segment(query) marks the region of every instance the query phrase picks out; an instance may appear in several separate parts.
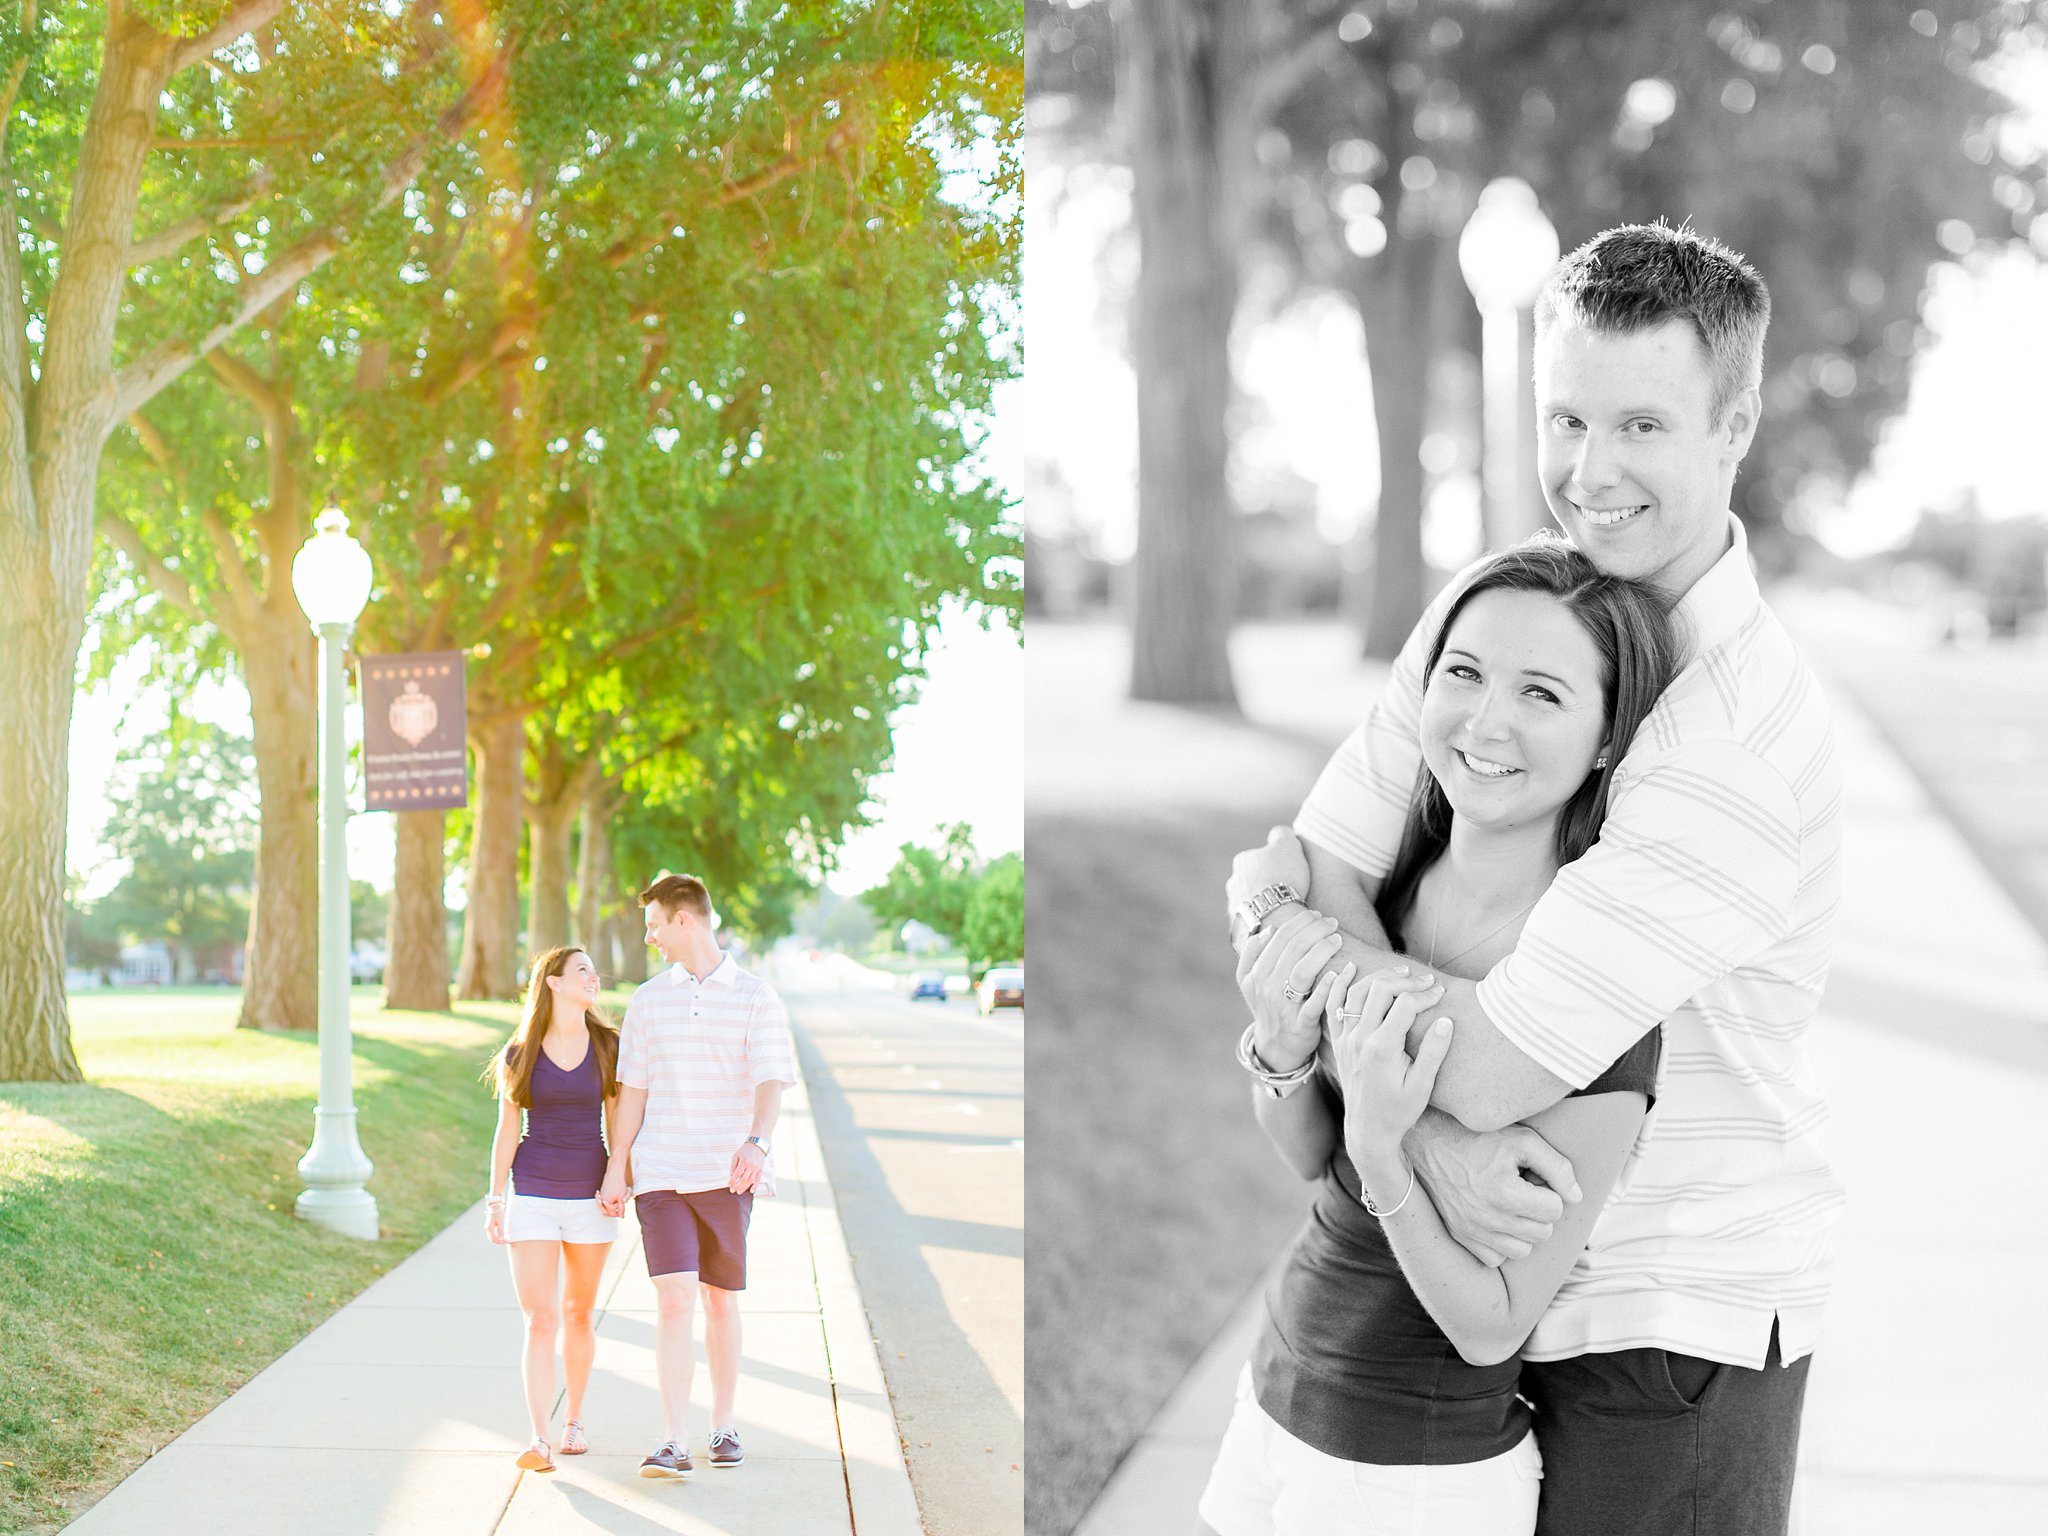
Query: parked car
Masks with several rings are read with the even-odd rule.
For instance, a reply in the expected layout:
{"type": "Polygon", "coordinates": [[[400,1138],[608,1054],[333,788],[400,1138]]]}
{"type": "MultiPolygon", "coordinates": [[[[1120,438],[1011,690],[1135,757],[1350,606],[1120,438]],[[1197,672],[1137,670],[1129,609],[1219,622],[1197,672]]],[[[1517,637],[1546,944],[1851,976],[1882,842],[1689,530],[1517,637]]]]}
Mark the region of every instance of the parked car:
{"type": "Polygon", "coordinates": [[[1024,1005],[1024,974],[1022,968],[994,967],[985,973],[977,989],[978,1006],[981,1014],[989,1016],[996,1007],[1015,1007],[1021,1009],[1024,1005]]]}
{"type": "Polygon", "coordinates": [[[929,998],[944,1001],[947,994],[946,975],[939,971],[922,971],[912,974],[909,997],[914,1001],[929,998]]]}

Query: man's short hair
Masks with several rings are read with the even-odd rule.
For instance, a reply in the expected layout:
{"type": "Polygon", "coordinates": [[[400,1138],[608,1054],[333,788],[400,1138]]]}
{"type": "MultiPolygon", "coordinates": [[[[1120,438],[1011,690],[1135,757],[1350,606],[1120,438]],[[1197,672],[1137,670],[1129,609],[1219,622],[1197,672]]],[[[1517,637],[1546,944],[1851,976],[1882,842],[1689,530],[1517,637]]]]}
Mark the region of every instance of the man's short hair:
{"type": "Polygon", "coordinates": [[[670,916],[683,909],[689,909],[709,927],[712,917],[712,908],[707,889],[701,880],[691,875],[667,874],[657,879],[638,895],[638,904],[643,908],[657,903],[670,916]]]}
{"type": "Polygon", "coordinates": [[[1738,395],[1761,386],[1764,337],[1770,314],[1770,296],[1759,274],[1739,253],[1705,235],[1661,223],[1618,226],[1601,233],[1564,258],[1539,295],[1534,312],[1537,335],[1561,323],[1575,324],[1594,334],[1627,335],[1651,329],[1675,318],[1689,322],[1708,358],[1712,376],[1711,417],[1718,424],[1738,395]]]}

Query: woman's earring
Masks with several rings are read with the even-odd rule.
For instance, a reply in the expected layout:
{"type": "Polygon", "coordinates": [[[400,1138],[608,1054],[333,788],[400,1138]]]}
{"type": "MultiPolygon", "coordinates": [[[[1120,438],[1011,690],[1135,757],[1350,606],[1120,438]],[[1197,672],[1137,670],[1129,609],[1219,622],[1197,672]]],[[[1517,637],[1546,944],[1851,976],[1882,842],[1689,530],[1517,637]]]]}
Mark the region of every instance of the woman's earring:
{"type": "Polygon", "coordinates": [[[1607,756],[1603,754],[1596,757],[1593,765],[1595,769],[1603,769],[1607,766],[1608,760],[1607,756]]]}

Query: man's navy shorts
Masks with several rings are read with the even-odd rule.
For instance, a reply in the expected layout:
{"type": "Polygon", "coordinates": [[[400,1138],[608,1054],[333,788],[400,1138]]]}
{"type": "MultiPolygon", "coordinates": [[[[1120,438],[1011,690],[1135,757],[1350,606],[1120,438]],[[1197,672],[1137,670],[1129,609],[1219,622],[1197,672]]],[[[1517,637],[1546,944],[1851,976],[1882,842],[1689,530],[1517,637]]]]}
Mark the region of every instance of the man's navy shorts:
{"type": "Polygon", "coordinates": [[[734,1292],[745,1288],[745,1246],[754,1193],[737,1194],[724,1188],[683,1194],[669,1190],[651,1190],[634,1197],[650,1277],[695,1271],[702,1283],[734,1292]]]}

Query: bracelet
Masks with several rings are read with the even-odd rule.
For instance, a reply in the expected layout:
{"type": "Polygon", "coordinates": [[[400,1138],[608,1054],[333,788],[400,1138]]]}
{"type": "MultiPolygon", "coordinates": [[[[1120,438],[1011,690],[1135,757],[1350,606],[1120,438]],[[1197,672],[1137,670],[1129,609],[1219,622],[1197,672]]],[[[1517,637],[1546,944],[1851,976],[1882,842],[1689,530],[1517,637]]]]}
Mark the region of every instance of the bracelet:
{"type": "Polygon", "coordinates": [[[501,1194],[489,1193],[484,1197],[487,1206],[503,1206],[506,1202],[506,1197],[501,1194]]]}
{"type": "Polygon", "coordinates": [[[1403,1208],[1412,1194],[1416,1183],[1415,1170],[1411,1167],[1410,1183],[1401,1200],[1391,1207],[1383,1210],[1376,1206],[1370,1194],[1361,1189],[1361,1199],[1365,1208],[1369,1213],[1382,1220],[1403,1208]]]}
{"type": "Polygon", "coordinates": [[[1317,1065],[1316,1053],[1312,1052],[1300,1065],[1288,1072],[1276,1072],[1266,1067],[1258,1058],[1254,1049],[1256,1026],[1255,1020],[1247,1026],[1238,1044],[1236,1058],[1239,1065],[1270,1088],[1277,1089],[1291,1087],[1307,1081],[1313,1076],[1317,1065]]]}

